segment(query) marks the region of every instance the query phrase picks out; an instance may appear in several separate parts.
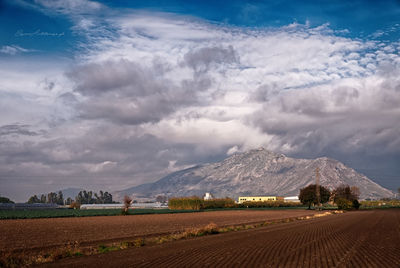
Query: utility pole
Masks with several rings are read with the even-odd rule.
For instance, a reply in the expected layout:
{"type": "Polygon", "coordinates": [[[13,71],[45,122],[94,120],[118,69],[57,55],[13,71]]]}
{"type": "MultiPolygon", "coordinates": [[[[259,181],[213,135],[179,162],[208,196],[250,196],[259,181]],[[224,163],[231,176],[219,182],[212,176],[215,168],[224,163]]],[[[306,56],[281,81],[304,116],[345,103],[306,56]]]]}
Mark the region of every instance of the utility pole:
{"type": "Polygon", "coordinates": [[[320,208],[320,180],[319,167],[317,167],[316,170],[316,190],[317,206],[319,210],[320,208]]]}

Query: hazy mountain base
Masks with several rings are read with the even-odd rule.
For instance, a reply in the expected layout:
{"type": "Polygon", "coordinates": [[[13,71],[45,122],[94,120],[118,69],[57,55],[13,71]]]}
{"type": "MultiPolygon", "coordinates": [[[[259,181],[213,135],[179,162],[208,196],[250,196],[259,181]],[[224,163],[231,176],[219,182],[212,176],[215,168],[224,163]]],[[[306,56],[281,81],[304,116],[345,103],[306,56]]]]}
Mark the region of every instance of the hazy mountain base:
{"type": "Polygon", "coordinates": [[[384,188],[365,176],[348,167],[336,160],[324,157],[315,159],[295,159],[260,148],[243,153],[235,154],[220,162],[209,164],[201,165],[172,173],[153,183],[144,184],[114,193],[118,196],[132,195],[136,198],[153,198],[158,195],[177,196],[189,196],[194,195],[201,196],[206,192],[210,192],[217,197],[230,197],[235,199],[239,196],[260,195],[294,196],[299,194],[300,189],[315,182],[315,170],[319,166],[321,176],[320,181],[322,185],[332,189],[343,184],[359,187],[361,194],[360,199],[368,198],[375,199],[394,196],[393,192],[384,188]]]}

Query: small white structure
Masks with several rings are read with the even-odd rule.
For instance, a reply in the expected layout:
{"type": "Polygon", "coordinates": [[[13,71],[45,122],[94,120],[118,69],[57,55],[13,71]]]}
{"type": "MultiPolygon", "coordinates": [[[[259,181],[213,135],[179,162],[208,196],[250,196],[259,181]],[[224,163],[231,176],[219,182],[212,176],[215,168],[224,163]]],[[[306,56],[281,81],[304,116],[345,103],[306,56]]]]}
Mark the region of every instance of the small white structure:
{"type": "MultiPolygon", "coordinates": [[[[80,209],[120,209],[124,208],[124,204],[118,203],[116,204],[85,204],[81,205],[80,209]]],[[[161,203],[131,203],[130,209],[131,208],[167,208],[168,206],[161,203]]]]}
{"type": "Polygon", "coordinates": [[[299,196],[292,196],[288,197],[284,197],[284,202],[297,202],[299,203],[300,201],[298,197],[299,196]]]}
{"type": "Polygon", "coordinates": [[[203,197],[204,200],[210,200],[214,198],[212,194],[207,192],[206,194],[205,192],[205,195],[203,197]]]}
{"type": "Polygon", "coordinates": [[[119,203],[116,203],[112,204],[82,204],[80,207],[80,209],[121,209],[125,206],[124,205],[119,203]]]}

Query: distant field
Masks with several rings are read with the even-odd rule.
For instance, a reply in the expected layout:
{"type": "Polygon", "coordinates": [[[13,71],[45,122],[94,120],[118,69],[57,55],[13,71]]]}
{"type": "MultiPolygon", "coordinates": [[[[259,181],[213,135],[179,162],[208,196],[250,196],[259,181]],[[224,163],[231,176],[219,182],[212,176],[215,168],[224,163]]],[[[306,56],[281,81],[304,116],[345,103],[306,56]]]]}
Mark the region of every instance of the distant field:
{"type": "MultiPolygon", "coordinates": [[[[0,210],[0,219],[24,219],[47,218],[72,217],[104,216],[114,216],[121,215],[121,209],[87,209],[83,210],[65,209],[38,209],[36,210],[0,210]]],[[[153,214],[165,214],[184,213],[199,212],[210,211],[233,210],[247,210],[242,208],[228,209],[211,209],[199,211],[197,210],[182,210],[160,209],[141,209],[130,209],[130,214],[134,215],[153,214]]],[[[306,207],[286,207],[281,208],[253,208],[249,210],[266,210],[289,209],[305,209],[306,207]]]]}
{"type": "MultiPolygon", "coordinates": [[[[76,217],[99,216],[112,216],[121,215],[121,209],[87,209],[83,210],[67,209],[39,209],[35,210],[0,210],[0,219],[23,219],[46,218],[71,217],[76,217]]],[[[172,213],[193,212],[191,211],[174,210],[164,209],[134,209],[130,210],[130,214],[134,215],[149,214],[159,214],[172,213]]]]}
{"type": "MultiPolygon", "coordinates": [[[[9,219],[24,219],[47,218],[72,217],[104,216],[114,216],[121,215],[121,209],[84,209],[80,210],[68,209],[47,209],[25,210],[0,210],[0,220],[9,219]]],[[[130,214],[134,215],[153,214],[165,214],[184,213],[199,212],[233,210],[294,210],[298,209],[302,210],[308,208],[304,206],[305,207],[278,207],[256,208],[223,208],[199,210],[175,210],[166,208],[158,209],[146,209],[140,208],[130,209],[130,214]]],[[[396,208],[400,208],[400,201],[396,200],[394,201],[362,201],[360,209],[375,209],[396,208]]],[[[332,210],[337,209],[337,206],[325,206],[322,210],[332,210]]]]}

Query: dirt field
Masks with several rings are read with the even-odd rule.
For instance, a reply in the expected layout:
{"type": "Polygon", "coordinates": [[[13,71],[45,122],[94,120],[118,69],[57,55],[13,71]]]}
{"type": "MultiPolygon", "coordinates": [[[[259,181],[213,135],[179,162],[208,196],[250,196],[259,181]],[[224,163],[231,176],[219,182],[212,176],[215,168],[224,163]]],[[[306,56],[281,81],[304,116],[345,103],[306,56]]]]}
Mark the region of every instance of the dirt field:
{"type": "Polygon", "coordinates": [[[223,211],[192,213],[152,215],[117,216],[72,218],[33,219],[11,220],[0,220],[0,251],[30,251],[51,248],[77,242],[81,245],[98,245],[104,242],[110,242],[128,240],[133,238],[177,232],[193,227],[202,227],[212,222],[216,223],[219,226],[258,222],[309,215],[313,215],[314,211],[298,210],[238,210],[234,211],[223,211]]]}
{"type": "Polygon", "coordinates": [[[361,211],[335,215],[309,220],[273,225],[250,230],[208,236],[140,248],[135,248],[103,254],[71,259],[64,259],[52,264],[44,265],[50,267],[194,267],[400,267],[400,210],[377,210],[373,211],[361,211]]]}

